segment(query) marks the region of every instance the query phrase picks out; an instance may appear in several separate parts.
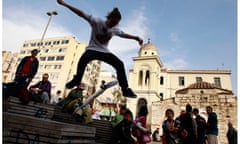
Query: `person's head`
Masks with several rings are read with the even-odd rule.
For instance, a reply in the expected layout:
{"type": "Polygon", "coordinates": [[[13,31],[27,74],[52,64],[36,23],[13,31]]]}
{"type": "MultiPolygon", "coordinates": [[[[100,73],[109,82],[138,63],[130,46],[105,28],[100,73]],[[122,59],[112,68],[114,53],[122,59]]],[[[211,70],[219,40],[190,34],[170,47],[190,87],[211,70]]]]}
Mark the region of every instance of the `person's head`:
{"type": "Polygon", "coordinates": [[[187,104],[186,107],[186,111],[187,113],[191,113],[192,111],[192,106],[189,104],[187,104]]]}
{"type": "Polygon", "coordinates": [[[143,105],[142,107],[141,105],[139,112],[138,111],[138,116],[147,116],[148,114],[148,110],[147,106],[143,105]]]}
{"type": "Polygon", "coordinates": [[[131,111],[128,109],[126,109],[126,112],[124,114],[124,120],[129,123],[131,123],[133,119],[133,115],[131,111]]]}
{"type": "Polygon", "coordinates": [[[196,108],[193,109],[193,113],[195,116],[199,115],[199,110],[196,108]]]}
{"type": "Polygon", "coordinates": [[[78,89],[83,90],[85,89],[85,84],[84,83],[80,83],[77,87],[78,89]]]}
{"type": "Polygon", "coordinates": [[[167,109],[165,112],[165,117],[166,115],[167,119],[172,120],[174,116],[174,111],[171,109],[167,109]]]}
{"type": "Polygon", "coordinates": [[[34,57],[36,57],[39,51],[37,49],[33,49],[31,52],[31,56],[34,57]]]}
{"type": "Polygon", "coordinates": [[[232,124],[229,120],[228,125],[229,129],[230,128],[234,126],[232,124]]]}
{"type": "Polygon", "coordinates": [[[109,15],[105,16],[107,17],[106,23],[107,27],[111,28],[117,25],[118,25],[119,21],[120,23],[121,18],[121,14],[119,10],[117,9],[119,8],[113,8],[113,10],[107,14],[109,15]]]}
{"type": "Polygon", "coordinates": [[[186,114],[186,110],[181,110],[180,112],[180,116],[186,114]]]}
{"type": "Polygon", "coordinates": [[[127,110],[126,106],[124,105],[120,107],[120,114],[123,115],[124,115],[124,114],[127,110]]]}
{"type": "Polygon", "coordinates": [[[207,114],[213,113],[212,112],[213,110],[211,106],[207,106],[206,109],[207,114]]]}
{"type": "Polygon", "coordinates": [[[59,95],[61,94],[61,90],[57,90],[56,94],[59,95]]]}
{"type": "Polygon", "coordinates": [[[44,73],[42,77],[43,82],[44,81],[48,81],[49,75],[46,73],[44,73]]]}

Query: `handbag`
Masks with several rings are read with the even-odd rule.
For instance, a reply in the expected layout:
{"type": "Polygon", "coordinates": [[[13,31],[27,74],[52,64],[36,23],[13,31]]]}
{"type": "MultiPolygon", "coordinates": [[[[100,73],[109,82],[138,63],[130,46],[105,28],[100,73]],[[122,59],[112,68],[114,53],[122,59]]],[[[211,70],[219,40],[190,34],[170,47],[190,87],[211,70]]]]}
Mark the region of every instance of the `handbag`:
{"type": "Polygon", "coordinates": [[[143,142],[147,143],[151,142],[151,138],[150,134],[143,134],[142,139],[143,142]]]}

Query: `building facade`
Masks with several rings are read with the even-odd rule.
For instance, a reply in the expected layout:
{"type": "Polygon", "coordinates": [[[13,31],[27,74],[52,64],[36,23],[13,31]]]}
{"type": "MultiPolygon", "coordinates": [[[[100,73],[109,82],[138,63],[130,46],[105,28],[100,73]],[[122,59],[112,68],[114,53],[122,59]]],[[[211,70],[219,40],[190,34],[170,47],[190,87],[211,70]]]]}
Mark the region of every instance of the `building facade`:
{"type": "MultiPolygon", "coordinates": [[[[228,109],[232,109],[234,114],[237,115],[237,107],[236,98],[232,92],[231,77],[231,70],[172,70],[164,67],[162,62],[159,56],[158,48],[148,41],[149,42],[145,44],[139,49],[138,56],[133,58],[133,69],[130,70],[129,75],[129,84],[131,88],[135,91],[138,96],[136,99],[127,98],[127,105],[132,111],[136,115],[137,108],[136,107],[142,99],[146,99],[149,111],[147,122],[148,122],[148,127],[153,130],[157,127],[161,128],[161,124],[165,117],[164,115],[166,108],[172,108],[175,112],[175,117],[179,115],[180,110],[184,108],[187,103],[191,104],[194,107],[199,108],[203,111],[205,111],[205,106],[208,105],[213,106],[215,111],[220,115],[225,109],[217,110],[222,106],[219,106],[225,103],[228,109]],[[183,95],[176,92],[187,89],[191,89],[191,84],[197,84],[200,83],[206,83],[210,85],[215,85],[210,89],[207,87],[197,89],[199,94],[193,94],[190,92],[183,95]],[[205,96],[200,96],[200,91],[205,91],[205,96]],[[231,102],[227,101],[227,96],[231,102]],[[186,101],[181,101],[180,99],[184,99],[186,101]],[[197,104],[204,104],[201,106],[197,104]],[[223,103],[218,103],[221,101],[223,103]],[[216,102],[218,104],[215,106],[216,102]],[[222,99],[220,98],[225,97],[222,99]]],[[[220,127],[224,127],[227,125],[222,121],[229,120],[226,114],[220,118],[220,127]]],[[[232,118],[236,127],[236,118],[232,118]]],[[[220,130],[221,134],[224,134],[225,130],[220,130]]],[[[222,143],[225,139],[221,141],[222,143]]]]}
{"type": "MultiPolygon", "coordinates": [[[[86,44],[78,42],[74,37],[57,37],[55,38],[47,38],[41,41],[40,39],[32,40],[26,40],[23,45],[20,49],[20,51],[17,62],[15,65],[15,69],[12,72],[11,76],[11,80],[13,80],[15,75],[15,70],[21,59],[26,56],[30,54],[31,50],[35,49],[39,49],[40,52],[37,57],[39,60],[39,68],[37,73],[35,77],[32,81],[30,85],[37,82],[41,80],[44,73],[49,73],[49,79],[52,84],[52,94],[55,94],[57,90],[61,90],[65,97],[69,91],[65,89],[66,82],[70,81],[76,73],[77,69],[77,65],[80,57],[86,49],[86,44]]],[[[92,61],[86,67],[82,81],[84,83],[87,85],[86,87],[89,93],[93,93],[95,85],[96,85],[98,76],[100,71],[100,67],[101,65],[100,61],[92,61]]]]}
{"type": "Polygon", "coordinates": [[[15,70],[15,66],[17,62],[18,53],[14,53],[7,51],[2,51],[2,82],[9,82],[11,81],[11,77],[12,71],[14,71],[15,70]]]}

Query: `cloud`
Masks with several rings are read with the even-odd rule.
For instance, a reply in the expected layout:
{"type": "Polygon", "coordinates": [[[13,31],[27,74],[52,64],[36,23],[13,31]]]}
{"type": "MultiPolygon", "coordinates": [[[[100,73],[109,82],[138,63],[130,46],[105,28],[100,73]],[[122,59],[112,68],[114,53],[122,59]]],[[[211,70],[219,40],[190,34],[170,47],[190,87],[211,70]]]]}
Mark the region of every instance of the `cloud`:
{"type": "MultiPolygon", "coordinates": [[[[7,17],[3,18],[2,22],[3,26],[3,48],[1,49],[14,52],[19,52],[20,48],[25,40],[41,39],[45,26],[46,28],[47,21],[46,17],[42,18],[37,15],[33,13],[28,13],[28,18],[26,18],[26,14],[16,11],[16,13],[11,13],[17,17],[13,18],[9,18],[7,17]],[[42,22],[46,22],[46,24],[44,23],[42,22]]],[[[73,35],[61,26],[57,24],[53,23],[50,23],[49,27],[47,30],[45,37],[54,37],[68,35],[73,35]]]]}

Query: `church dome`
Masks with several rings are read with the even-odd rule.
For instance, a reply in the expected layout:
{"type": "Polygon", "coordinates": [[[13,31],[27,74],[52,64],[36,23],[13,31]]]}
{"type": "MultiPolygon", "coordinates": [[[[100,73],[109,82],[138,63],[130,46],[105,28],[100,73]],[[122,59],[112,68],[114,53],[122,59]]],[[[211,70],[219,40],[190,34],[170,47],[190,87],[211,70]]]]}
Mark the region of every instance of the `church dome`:
{"type": "Polygon", "coordinates": [[[159,55],[158,48],[154,45],[151,43],[150,44],[150,39],[148,39],[148,42],[142,45],[142,46],[139,51],[139,56],[150,56],[159,55]]]}

